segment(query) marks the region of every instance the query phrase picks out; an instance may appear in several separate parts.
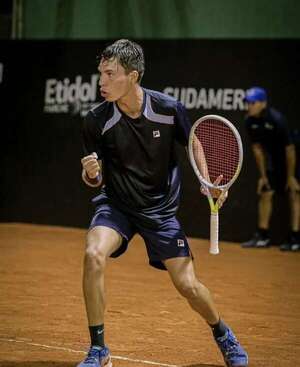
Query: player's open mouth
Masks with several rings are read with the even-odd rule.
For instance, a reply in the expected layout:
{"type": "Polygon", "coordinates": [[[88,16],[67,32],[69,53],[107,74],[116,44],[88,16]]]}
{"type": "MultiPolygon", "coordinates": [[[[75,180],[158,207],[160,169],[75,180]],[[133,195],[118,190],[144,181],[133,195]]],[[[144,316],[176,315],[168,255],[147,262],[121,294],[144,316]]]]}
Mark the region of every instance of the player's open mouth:
{"type": "Polygon", "coordinates": [[[101,90],[100,92],[102,97],[105,97],[109,94],[105,91],[101,90]]]}

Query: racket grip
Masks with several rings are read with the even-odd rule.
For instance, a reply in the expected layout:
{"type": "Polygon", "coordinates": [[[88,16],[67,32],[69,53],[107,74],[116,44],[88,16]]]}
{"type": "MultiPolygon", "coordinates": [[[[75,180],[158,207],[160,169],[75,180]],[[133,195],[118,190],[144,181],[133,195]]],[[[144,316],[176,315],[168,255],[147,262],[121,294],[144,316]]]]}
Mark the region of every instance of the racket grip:
{"type": "Polygon", "coordinates": [[[219,219],[218,212],[216,213],[211,213],[210,222],[210,248],[209,250],[210,254],[215,254],[213,255],[219,254],[218,238],[219,230],[219,219]]]}

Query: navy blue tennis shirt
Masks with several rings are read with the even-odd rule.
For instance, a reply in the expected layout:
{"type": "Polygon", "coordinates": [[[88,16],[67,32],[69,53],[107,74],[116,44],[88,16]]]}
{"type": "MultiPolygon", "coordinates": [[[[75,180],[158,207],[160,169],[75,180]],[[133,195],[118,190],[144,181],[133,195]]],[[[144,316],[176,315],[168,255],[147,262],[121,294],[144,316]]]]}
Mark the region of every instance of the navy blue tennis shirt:
{"type": "Polygon", "coordinates": [[[171,97],[155,91],[143,89],[144,93],[142,112],[139,118],[133,119],[123,113],[118,107],[116,103],[104,101],[89,112],[86,117],[83,126],[84,155],[96,152],[99,159],[103,159],[103,175],[105,184],[96,200],[108,199],[115,205],[126,212],[143,217],[167,218],[175,215],[179,204],[180,186],[180,177],[178,164],[175,151],[175,141],[186,147],[191,126],[185,109],[181,103],[171,97]]]}
{"type": "Polygon", "coordinates": [[[279,167],[285,166],[285,147],[291,143],[287,122],[284,116],[278,111],[273,108],[266,108],[262,113],[260,117],[252,117],[250,116],[246,117],[246,127],[252,143],[260,143],[266,153],[267,165],[267,169],[271,171],[279,169],[279,167]]]}

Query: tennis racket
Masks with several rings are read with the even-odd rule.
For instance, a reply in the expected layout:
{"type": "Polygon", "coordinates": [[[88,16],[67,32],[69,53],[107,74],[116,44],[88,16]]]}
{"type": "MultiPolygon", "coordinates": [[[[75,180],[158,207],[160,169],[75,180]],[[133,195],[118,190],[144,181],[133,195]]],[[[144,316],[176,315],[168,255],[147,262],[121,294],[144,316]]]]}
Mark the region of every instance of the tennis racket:
{"type": "Polygon", "coordinates": [[[202,192],[207,196],[210,207],[211,214],[210,221],[210,254],[219,254],[218,236],[219,238],[219,222],[218,211],[230,187],[237,178],[241,169],[243,158],[243,149],[240,135],[234,125],[226,119],[217,115],[207,115],[197,120],[192,126],[189,137],[189,156],[193,169],[201,184],[202,192]],[[215,202],[212,194],[217,192],[219,196],[215,202]]]}

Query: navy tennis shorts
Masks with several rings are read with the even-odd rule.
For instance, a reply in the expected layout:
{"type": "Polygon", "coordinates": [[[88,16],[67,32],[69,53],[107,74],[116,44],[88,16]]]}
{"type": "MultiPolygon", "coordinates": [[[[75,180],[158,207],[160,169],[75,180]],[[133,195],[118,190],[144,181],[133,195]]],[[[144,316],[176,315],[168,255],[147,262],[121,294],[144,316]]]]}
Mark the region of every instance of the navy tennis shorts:
{"type": "Polygon", "coordinates": [[[114,229],[122,236],[123,240],[121,245],[118,250],[113,253],[111,257],[117,257],[123,254],[127,250],[128,245],[134,234],[138,233],[143,239],[145,243],[149,259],[149,264],[154,267],[162,270],[166,270],[163,261],[170,258],[181,257],[192,257],[186,237],[178,221],[175,216],[167,219],[161,219],[158,221],[155,219],[149,221],[149,216],[146,222],[139,218],[133,217],[129,214],[122,211],[114,205],[108,200],[101,200],[100,203],[95,202],[96,206],[96,210],[91,222],[89,229],[99,226],[105,226],[114,229]]]}

